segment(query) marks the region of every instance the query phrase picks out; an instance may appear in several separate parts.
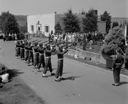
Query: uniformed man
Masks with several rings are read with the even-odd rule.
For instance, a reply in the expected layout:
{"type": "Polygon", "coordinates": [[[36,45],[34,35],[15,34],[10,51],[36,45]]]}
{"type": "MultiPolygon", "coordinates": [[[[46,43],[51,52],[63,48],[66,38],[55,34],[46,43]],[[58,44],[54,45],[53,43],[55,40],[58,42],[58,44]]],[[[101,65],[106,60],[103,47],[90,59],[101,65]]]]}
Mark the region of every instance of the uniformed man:
{"type": "Polygon", "coordinates": [[[25,45],[25,61],[28,61],[29,55],[29,51],[28,46],[29,48],[30,43],[27,42],[25,45]]]}
{"type": "Polygon", "coordinates": [[[29,55],[28,46],[28,41],[26,41],[24,47],[24,58],[26,62],[28,59],[28,53],[29,55]]]}
{"type": "Polygon", "coordinates": [[[46,74],[49,68],[50,73],[51,71],[51,76],[55,74],[52,73],[53,69],[52,71],[51,57],[51,53],[52,51],[50,45],[51,44],[47,44],[46,46],[45,53],[45,68],[44,68],[42,77],[46,77],[46,74]]]}
{"type": "Polygon", "coordinates": [[[22,44],[22,58],[24,61],[25,55],[25,41],[23,39],[22,44]]]}
{"type": "Polygon", "coordinates": [[[120,85],[120,73],[122,66],[124,62],[124,59],[121,53],[120,54],[118,50],[116,50],[115,61],[114,59],[113,66],[113,74],[114,80],[114,84],[111,85],[118,86],[120,85]]]}
{"type": "Polygon", "coordinates": [[[40,43],[39,46],[38,50],[39,52],[39,58],[38,69],[42,68],[40,67],[43,66],[43,68],[45,68],[45,64],[44,53],[45,48],[43,47],[43,43],[40,43]]]}
{"type": "Polygon", "coordinates": [[[62,80],[63,68],[63,61],[64,55],[68,50],[63,48],[63,45],[60,45],[57,50],[58,61],[58,65],[56,73],[56,77],[55,75],[56,78],[55,81],[61,81],[62,80]]]}
{"type": "Polygon", "coordinates": [[[33,53],[34,63],[34,67],[37,68],[38,66],[39,56],[38,47],[38,43],[36,42],[34,47],[33,48],[33,53]]]}
{"type": "Polygon", "coordinates": [[[19,46],[18,44],[19,50],[19,57],[21,57],[21,41],[19,39],[19,46]]]}
{"type": "Polygon", "coordinates": [[[127,69],[128,71],[128,47],[127,45],[125,52],[125,69],[127,69]]]}
{"type": "Polygon", "coordinates": [[[24,45],[23,41],[21,41],[20,48],[20,55],[21,59],[23,59],[24,53],[24,45]]]}
{"type": "Polygon", "coordinates": [[[32,65],[34,63],[33,58],[33,46],[31,42],[29,42],[28,49],[29,53],[28,60],[28,64],[29,66],[31,61],[32,65]]]}
{"type": "Polygon", "coordinates": [[[17,58],[19,55],[19,51],[20,51],[19,47],[20,43],[19,41],[16,41],[16,54],[17,58]]]}

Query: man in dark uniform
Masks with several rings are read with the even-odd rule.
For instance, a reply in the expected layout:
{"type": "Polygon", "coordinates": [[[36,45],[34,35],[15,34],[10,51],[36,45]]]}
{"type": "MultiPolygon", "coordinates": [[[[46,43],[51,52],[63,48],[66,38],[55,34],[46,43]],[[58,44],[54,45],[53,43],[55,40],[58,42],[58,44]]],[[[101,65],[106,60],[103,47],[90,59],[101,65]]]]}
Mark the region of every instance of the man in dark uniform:
{"type": "Polygon", "coordinates": [[[21,42],[20,47],[20,56],[22,60],[23,58],[24,50],[23,47],[24,49],[24,44],[22,40],[21,42]]]}
{"type": "Polygon", "coordinates": [[[24,61],[25,55],[25,41],[23,39],[22,46],[22,58],[24,61]]]}
{"type": "Polygon", "coordinates": [[[27,61],[29,56],[29,51],[28,46],[29,48],[30,43],[27,42],[25,45],[25,61],[27,61]]]}
{"type": "Polygon", "coordinates": [[[57,49],[58,63],[57,71],[56,72],[56,76],[54,77],[56,77],[55,81],[61,81],[63,72],[63,61],[64,55],[68,50],[63,48],[63,45],[60,45],[57,49]]]}
{"type": "Polygon", "coordinates": [[[125,52],[125,67],[128,71],[128,47],[127,45],[125,52]]]}
{"type": "Polygon", "coordinates": [[[28,41],[26,41],[24,47],[24,58],[26,62],[28,58],[28,41]]]}
{"type": "Polygon", "coordinates": [[[28,58],[28,65],[29,65],[31,61],[33,65],[34,60],[33,62],[33,49],[32,51],[33,47],[31,42],[29,42],[28,49],[29,53],[28,58]]]}
{"type": "Polygon", "coordinates": [[[120,52],[116,50],[115,61],[114,59],[113,66],[113,74],[114,80],[114,84],[111,85],[118,86],[120,85],[120,73],[122,66],[124,62],[124,59],[121,53],[118,53],[120,52]]]}
{"type": "Polygon", "coordinates": [[[46,77],[46,74],[49,68],[50,73],[51,71],[51,76],[55,74],[52,73],[52,69],[51,58],[51,54],[52,50],[51,49],[50,44],[48,44],[46,45],[45,54],[45,66],[42,77],[46,77]]]}
{"type": "Polygon", "coordinates": [[[38,47],[38,43],[36,42],[34,47],[33,48],[33,53],[34,63],[34,67],[37,68],[38,66],[39,56],[38,47]]]}
{"type": "Polygon", "coordinates": [[[16,55],[18,58],[19,55],[19,50],[20,52],[19,48],[19,44],[20,45],[19,41],[16,41],[16,55]]]}
{"type": "Polygon", "coordinates": [[[44,49],[43,44],[42,42],[40,45],[39,43],[39,50],[38,48],[39,54],[39,60],[38,69],[42,68],[41,67],[42,64],[43,68],[45,67],[45,62],[44,55],[44,51],[45,47],[44,49]]]}

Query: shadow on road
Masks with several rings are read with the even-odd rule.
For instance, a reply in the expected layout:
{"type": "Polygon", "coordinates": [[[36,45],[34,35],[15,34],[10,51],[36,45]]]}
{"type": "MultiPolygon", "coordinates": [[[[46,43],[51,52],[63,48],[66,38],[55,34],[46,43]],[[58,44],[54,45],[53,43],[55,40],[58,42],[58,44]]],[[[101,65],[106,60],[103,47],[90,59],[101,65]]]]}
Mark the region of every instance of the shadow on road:
{"type": "Polygon", "coordinates": [[[128,84],[128,82],[124,81],[122,81],[121,83],[120,81],[120,86],[123,85],[128,84]]]}
{"type": "Polygon", "coordinates": [[[72,80],[72,81],[76,79],[82,77],[80,76],[70,76],[68,77],[62,78],[62,81],[67,80],[72,80]]]}
{"type": "Polygon", "coordinates": [[[9,79],[13,79],[11,78],[18,76],[19,74],[23,74],[25,72],[19,72],[18,70],[14,69],[7,69],[7,73],[9,73],[9,79]]]}

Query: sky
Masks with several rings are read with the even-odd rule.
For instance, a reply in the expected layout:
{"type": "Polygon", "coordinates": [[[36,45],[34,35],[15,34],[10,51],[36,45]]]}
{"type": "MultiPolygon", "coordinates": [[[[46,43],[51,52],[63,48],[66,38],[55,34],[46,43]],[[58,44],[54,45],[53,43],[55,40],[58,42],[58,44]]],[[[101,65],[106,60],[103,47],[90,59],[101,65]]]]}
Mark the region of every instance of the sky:
{"type": "Polygon", "coordinates": [[[0,0],[0,13],[3,12],[8,11],[16,15],[26,15],[43,14],[54,13],[56,11],[58,13],[64,13],[68,11],[70,9],[72,9],[74,13],[79,13],[84,10],[86,12],[90,9],[97,9],[99,15],[103,14],[103,13],[105,10],[109,12],[111,16],[116,17],[128,17],[128,0],[0,0]]]}

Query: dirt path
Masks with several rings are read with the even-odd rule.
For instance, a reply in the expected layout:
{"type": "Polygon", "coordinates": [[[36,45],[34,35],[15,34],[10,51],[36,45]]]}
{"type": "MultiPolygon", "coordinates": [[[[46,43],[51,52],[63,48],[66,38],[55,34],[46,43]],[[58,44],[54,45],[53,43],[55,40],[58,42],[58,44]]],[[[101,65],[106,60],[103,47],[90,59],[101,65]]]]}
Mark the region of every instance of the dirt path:
{"type": "MultiPolygon", "coordinates": [[[[17,69],[22,72],[25,72],[22,74],[20,74],[20,78],[30,87],[42,98],[46,101],[47,104],[128,104],[128,83],[127,85],[128,79],[125,77],[121,77],[121,82],[122,80],[124,84],[118,87],[115,87],[111,85],[113,82],[112,72],[104,70],[101,68],[81,63],[77,61],[66,58],[64,60],[64,73],[63,78],[64,76],[66,80],[65,80],[61,82],[55,82],[54,80],[54,76],[46,78],[42,78],[42,72],[36,72],[33,68],[32,66],[27,66],[27,64],[19,59],[16,59],[14,51],[14,42],[8,42],[4,43],[0,40],[0,48],[1,46],[0,53],[0,62],[4,63],[8,66],[13,69],[17,69]]],[[[56,56],[53,56],[52,59],[53,68],[55,69],[54,72],[55,72],[57,64],[56,56]]]]}

